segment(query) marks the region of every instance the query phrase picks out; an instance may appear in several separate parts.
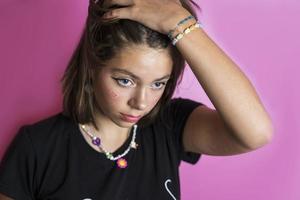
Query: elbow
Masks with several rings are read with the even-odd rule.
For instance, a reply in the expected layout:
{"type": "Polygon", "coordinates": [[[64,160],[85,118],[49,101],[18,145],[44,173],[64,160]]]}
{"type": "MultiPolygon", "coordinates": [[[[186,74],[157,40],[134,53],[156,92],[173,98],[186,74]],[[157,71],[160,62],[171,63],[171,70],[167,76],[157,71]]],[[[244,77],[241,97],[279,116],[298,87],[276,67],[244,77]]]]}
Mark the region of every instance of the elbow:
{"type": "Polygon", "coordinates": [[[267,125],[269,126],[265,126],[256,131],[254,131],[255,133],[252,138],[253,138],[252,141],[248,146],[250,149],[255,150],[260,148],[270,143],[273,139],[274,128],[272,124],[267,125]]]}

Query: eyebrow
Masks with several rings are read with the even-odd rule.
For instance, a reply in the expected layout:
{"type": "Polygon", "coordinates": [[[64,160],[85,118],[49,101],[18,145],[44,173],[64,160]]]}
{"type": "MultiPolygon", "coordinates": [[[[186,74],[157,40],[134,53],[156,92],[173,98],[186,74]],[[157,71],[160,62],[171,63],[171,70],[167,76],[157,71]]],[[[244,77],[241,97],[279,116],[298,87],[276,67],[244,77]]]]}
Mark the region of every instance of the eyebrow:
{"type": "MultiPolygon", "coordinates": [[[[138,80],[141,80],[138,76],[131,72],[125,69],[116,68],[112,68],[111,71],[114,72],[118,72],[129,75],[130,76],[138,80]]],[[[155,80],[153,81],[159,81],[170,77],[170,75],[166,75],[162,77],[155,80]]]]}

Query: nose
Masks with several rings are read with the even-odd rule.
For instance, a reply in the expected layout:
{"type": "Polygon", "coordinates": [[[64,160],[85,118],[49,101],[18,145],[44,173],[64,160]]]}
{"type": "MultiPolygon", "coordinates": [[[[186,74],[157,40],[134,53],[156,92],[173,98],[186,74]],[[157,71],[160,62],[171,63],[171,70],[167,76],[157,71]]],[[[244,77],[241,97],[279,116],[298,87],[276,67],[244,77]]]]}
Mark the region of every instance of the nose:
{"type": "Polygon", "coordinates": [[[147,88],[143,87],[145,88],[140,88],[136,90],[133,96],[129,101],[129,105],[133,108],[140,110],[142,110],[146,109],[148,105],[147,100],[147,88]]]}

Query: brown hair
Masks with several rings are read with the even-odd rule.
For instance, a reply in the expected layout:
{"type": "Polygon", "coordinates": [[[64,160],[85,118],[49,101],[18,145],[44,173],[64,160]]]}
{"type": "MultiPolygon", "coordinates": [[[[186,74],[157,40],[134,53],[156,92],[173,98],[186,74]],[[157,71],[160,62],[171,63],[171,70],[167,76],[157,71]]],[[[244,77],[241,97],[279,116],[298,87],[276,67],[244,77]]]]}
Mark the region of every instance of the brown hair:
{"type": "MultiPolygon", "coordinates": [[[[101,18],[105,11],[121,6],[113,6],[109,8],[104,8],[102,0],[95,4],[94,0],[90,0],[88,11],[88,15],[81,39],[69,62],[65,72],[61,80],[63,97],[63,114],[69,117],[77,123],[85,124],[91,122],[98,131],[94,116],[97,106],[92,89],[94,79],[95,69],[104,66],[105,61],[112,59],[122,49],[131,45],[146,45],[155,49],[168,49],[173,63],[171,77],[168,82],[161,98],[151,111],[139,121],[139,125],[144,126],[151,123],[159,113],[161,107],[169,102],[176,88],[177,83],[181,82],[185,64],[185,60],[176,47],[171,44],[171,40],[165,35],[151,29],[135,21],[126,19],[117,19],[109,21],[103,21],[101,18]]],[[[188,11],[198,20],[197,16],[190,2],[200,10],[199,6],[191,0],[181,0],[182,6],[188,11]]]]}

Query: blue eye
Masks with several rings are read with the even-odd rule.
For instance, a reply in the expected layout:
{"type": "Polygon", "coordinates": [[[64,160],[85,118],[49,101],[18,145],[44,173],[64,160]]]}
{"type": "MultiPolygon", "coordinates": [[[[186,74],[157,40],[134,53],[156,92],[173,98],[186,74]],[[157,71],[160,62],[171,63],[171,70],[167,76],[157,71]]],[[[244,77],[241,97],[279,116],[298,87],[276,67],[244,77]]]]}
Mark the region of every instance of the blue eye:
{"type": "Polygon", "coordinates": [[[128,86],[133,85],[132,81],[128,79],[117,78],[113,78],[119,85],[127,87],[128,86]],[[132,84],[129,84],[130,83],[132,84]]]}
{"type": "Polygon", "coordinates": [[[154,89],[159,89],[163,88],[166,84],[166,82],[158,82],[153,85],[155,85],[154,89]]]}

